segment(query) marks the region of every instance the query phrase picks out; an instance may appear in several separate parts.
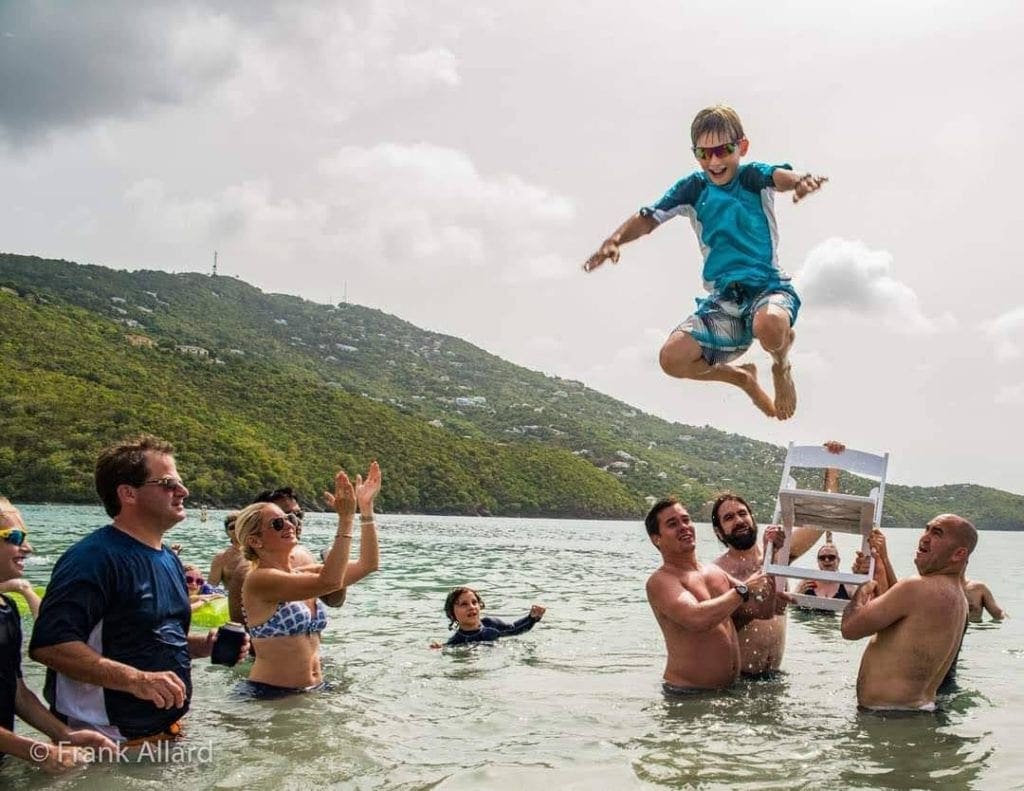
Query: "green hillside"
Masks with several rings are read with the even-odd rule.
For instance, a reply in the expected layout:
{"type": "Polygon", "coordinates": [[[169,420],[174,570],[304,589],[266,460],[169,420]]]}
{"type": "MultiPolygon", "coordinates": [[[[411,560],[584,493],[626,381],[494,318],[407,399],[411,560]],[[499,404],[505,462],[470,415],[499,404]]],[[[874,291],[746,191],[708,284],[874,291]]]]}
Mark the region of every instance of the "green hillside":
{"type": "MultiPolygon", "coordinates": [[[[6,376],[0,399],[0,490],[20,501],[94,502],[90,472],[98,448],[132,431],[149,430],[173,441],[194,501],[234,506],[269,484],[292,483],[311,504],[338,464],[356,471],[378,457],[387,475],[382,508],[394,511],[635,518],[643,513],[646,497],[677,493],[696,513],[720,487],[744,492],[762,518],[768,517],[781,470],[783,449],[715,429],[667,422],[574,382],[517,367],[458,339],[425,331],[382,312],[350,304],[322,305],[288,295],[268,294],[234,278],[146,271],[128,272],[0,253],[0,340],[6,376]]],[[[917,525],[943,510],[957,510],[987,528],[1021,529],[1024,497],[976,486],[889,487],[885,522],[900,525],[917,525]]]]}

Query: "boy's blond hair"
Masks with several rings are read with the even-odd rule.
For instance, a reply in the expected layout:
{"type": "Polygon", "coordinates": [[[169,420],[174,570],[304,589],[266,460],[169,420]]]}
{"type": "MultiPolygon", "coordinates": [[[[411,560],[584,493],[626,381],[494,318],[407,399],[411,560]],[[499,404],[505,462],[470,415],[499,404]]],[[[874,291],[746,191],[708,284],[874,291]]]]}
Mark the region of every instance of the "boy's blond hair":
{"type": "Polygon", "coordinates": [[[705,134],[714,134],[728,142],[735,142],[745,137],[741,121],[736,111],[727,105],[721,104],[703,109],[696,115],[691,125],[691,137],[692,145],[696,147],[698,139],[705,134]]]}

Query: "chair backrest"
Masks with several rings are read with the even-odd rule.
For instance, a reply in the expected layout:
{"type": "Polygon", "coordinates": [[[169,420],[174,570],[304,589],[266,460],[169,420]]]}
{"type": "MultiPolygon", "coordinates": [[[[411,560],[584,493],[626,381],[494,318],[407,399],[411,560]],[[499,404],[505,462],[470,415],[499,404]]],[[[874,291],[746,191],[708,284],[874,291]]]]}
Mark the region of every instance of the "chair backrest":
{"type": "MultiPolygon", "coordinates": [[[[872,490],[871,495],[876,502],[875,510],[876,524],[880,524],[883,504],[889,453],[875,454],[851,449],[847,449],[838,454],[829,452],[823,445],[797,445],[791,442],[788,448],[783,470],[780,489],[796,489],[796,481],[791,475],[792,468],[805,468],[818,469],[833,468],[878,479],[878,485],[872,490]]],[[[780,511],[778,500],[772,522],[778,523],[780,511]]]]}

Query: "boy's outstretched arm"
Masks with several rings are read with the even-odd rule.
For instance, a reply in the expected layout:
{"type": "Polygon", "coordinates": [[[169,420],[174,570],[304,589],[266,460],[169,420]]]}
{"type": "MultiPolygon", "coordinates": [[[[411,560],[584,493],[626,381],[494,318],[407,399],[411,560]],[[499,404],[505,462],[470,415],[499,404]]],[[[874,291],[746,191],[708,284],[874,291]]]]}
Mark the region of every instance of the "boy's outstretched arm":
{"type": "Polygon", "coordinates": [[[659,225],[652,217],[641,215],[637,213],[630,217],[604,241],[600,247],[583,265],[583,271],[588,272],[594,270],[609,259],[614,263],[618,263],[620,255],[619,246],[649,233],[659,225]]]}
{"type": "Polygon", "coordinates": [[[824,176],[819,176],[808,173],[795,173],[794,171],[777,168],[772,175],[773,182],[776,190],[780,192],[794,191],[793,202],[796,203],[811,193],[817,191],[829,179],[824,176]]]}

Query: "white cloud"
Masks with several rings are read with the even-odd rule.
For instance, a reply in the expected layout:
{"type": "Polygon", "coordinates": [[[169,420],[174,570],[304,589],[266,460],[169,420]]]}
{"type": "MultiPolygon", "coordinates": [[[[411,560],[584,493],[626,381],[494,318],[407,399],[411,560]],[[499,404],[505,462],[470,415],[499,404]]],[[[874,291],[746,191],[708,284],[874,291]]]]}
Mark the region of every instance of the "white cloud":
{"type": "Polygon", "coordinates": [[[236,254],[264,262],[311,255],[322,262],[339,260],[372,261],[380,272],[412,274],[486,268],[498,272],[505,283],[519,283],[563,278],[575,273],[576,265],[550,252],[552,240],[575,216],[571,202],[515,175],[483,176],[464,152],[425,144],[410,146],[382,144],[368,148],[348,147],[341,150],[305,182],[303,198],[275,195],[268,180],[254,180],[227,187],[214,196],[184,197],[170,196],[162,180],[147,179],[134,183],[124,195],[146,235],[168,243],[188,237],[218,244],[233,243],[236,254]]]}
{"type": "Polygon", "coordinates": [[[1024,404],[1024,382],[1014,385],[1001,386],[994,396],[994,402],[1000,404],[1024,404]]]}
{"type": "Polygon", "coordinates": [[[895,278],[891,272],[893,256],[886,251],[869,249],[863,242],[831,237],[809,252],[802,270],[793,278],[805,304],[819,308],[840,310],[871,320],[880,320],[893,331],[911,334],[927,334],[949,329],[956,325],[950,314],[935,318],[927,316],[923,311],[918,297],[911,287],[895,278]]]}
{"type": "Polygon", "coordinates": [[[987,322],[982,325],[983,330],[993,345],[996,358],[1001,361],[1007,361],[1019,358],[1022,354],[1021,346],[1024,342],[1024,305],[1006,312],[987,322]]]}
{"type": "Polygon", "coordinates": [[[384,143],[369,147],[345,147],[323,165],[323,173],[332,179],[332,189],[344,204],[342,233],[351,236],[355,246],[394,268],[419,267],[426,264],[448,267],[489,265],[516,282],[561,277],[572,271],[571,264],[550,253],[550,238],[569,223],[576,214],[571,201],[511,174],[483,176],[463,151],[428,144],[404,145],[384,143]]]}
{"type": "Polygon", "coordinates": [[[217,196],[180,200],[167,196],[163,183],[155,179],[146,179],[135,184],[125,193],[126,202],[134,207],[143,230],[156,240],[171,243],[184,238],[197,238],[210,242],[228,242],[240,240],[270,260],[294,254],[298,240],[320,239],[324,234],[328,215],[327,207],[315,201],[273,200],[268,182],[260,180],[229,186],[217,196]]]}
{"type": "Polygon", "coordinates": [[[460,82],[456,55],[447,48],[436,48],[412,54],[399,55],[397,59],[397,68],[400,75],[407,83],[414,86],[429,85],[436,82],[451,86],[457,86],[460,82]]]}

